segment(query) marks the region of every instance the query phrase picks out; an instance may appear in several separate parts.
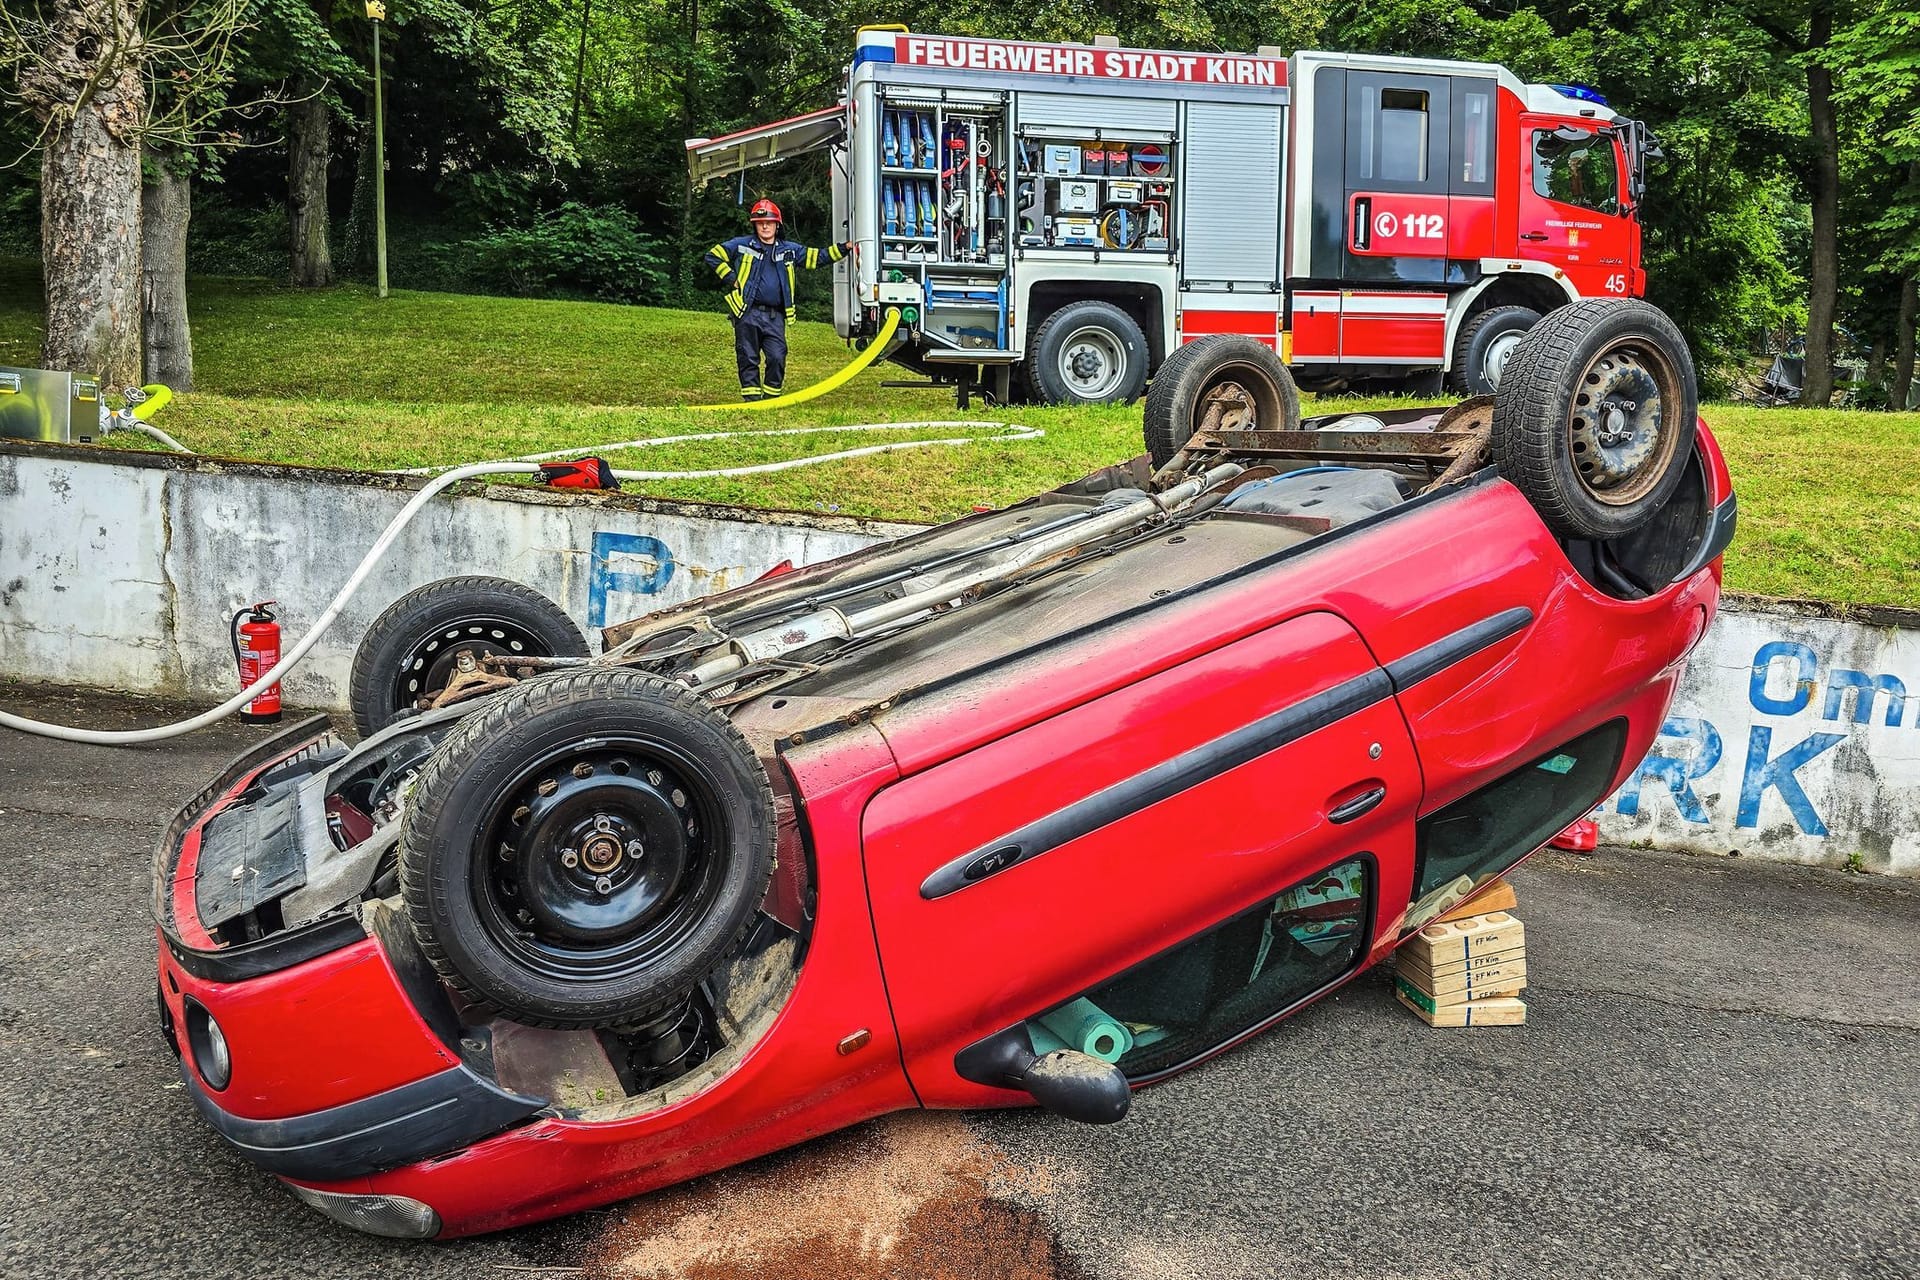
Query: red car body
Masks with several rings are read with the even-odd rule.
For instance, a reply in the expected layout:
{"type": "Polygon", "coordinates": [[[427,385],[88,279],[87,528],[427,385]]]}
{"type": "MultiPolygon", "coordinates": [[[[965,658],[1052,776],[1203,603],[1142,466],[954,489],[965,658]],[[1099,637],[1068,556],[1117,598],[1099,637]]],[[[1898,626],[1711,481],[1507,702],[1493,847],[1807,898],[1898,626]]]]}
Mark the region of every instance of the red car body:
{"type": "MultiPolygon", "coordinates": [[[[966,1079],[955,1062],[967,1047],[1206,931],[1345,858],[1365,870],[1363,936],[1329,980],[1131,1082],[1138,1086],[1221,1052],[1388,956],[1403,937],[1433,816],[1521,768],[1556,770],[1561,746],[1605,728],[1608,753],[1581,808],[1476,875],[1476,893],[1617,786],[1651,747],[1685,661],[1715,613],[1734,496],[1718,447],[1702,422],[1696,452],[1708,517],[1683,574],[1645,599],[1618,600],[1594,588],[1516,489],[1491,473],[1330,534],[1274,546],[1230,519],[1200,522],[1129,561],[1084,572],[1082,586],[975,631],[962,665],[937,638],[886,669],[884,689],[858,681],[744,703],[732,715],[793,803],[781,850],[807,865],[805,951],[786,1001],[748,1049],[676,1095],[616,1118],[588,1119],[490,1078],[485,1046],[435,1008],[434,981],[377,903],[251,940],[218,939],[198,922],[201,837],[215,817],[329,754],[317,724],[298,726],[249,754],[183,812],[161,843],[158,873],[161,1011],[198,1107],[244,1153],[291,1182],[346,1197],[402,1197],[428,1207],[439,1236],[486,1232],[584,1209],[719,1169],[895,1109],[999,1107],[1032,1103],[1027,1094],[966,1079]],[[231,1078],[214,1088],[197,1026],[211,1017],[224,1037],[231,1078]]],[[[789,590],[880,555],[880,547],[743,591],[789,590]]]]}

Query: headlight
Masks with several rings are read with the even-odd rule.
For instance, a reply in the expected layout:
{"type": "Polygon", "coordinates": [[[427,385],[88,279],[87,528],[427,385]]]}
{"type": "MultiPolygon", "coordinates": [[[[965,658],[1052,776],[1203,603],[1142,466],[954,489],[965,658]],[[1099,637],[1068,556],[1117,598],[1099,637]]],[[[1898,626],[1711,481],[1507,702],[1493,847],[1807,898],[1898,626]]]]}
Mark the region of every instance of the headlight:
{"type": "Polygon", "coordinates": [[[398,1239],[428,1239],[438,1234],[441,1224],[438,1214],[429,1205],[405,1196],[350,1194],[327,1192],[289,1183],[289,1187],[296,1196],[334,1221],[369,1234],[398,1239]]]}
{"type": "Polygon", "coordinates": [[[188,1038],[196,1068],[208,1087],[215,1091],[224,1090],[231,1081],[232,1067],[231,1054],[223,1033],[206,1009],[195,1001],[189,1000],[185,1002],[188,1038]]]}

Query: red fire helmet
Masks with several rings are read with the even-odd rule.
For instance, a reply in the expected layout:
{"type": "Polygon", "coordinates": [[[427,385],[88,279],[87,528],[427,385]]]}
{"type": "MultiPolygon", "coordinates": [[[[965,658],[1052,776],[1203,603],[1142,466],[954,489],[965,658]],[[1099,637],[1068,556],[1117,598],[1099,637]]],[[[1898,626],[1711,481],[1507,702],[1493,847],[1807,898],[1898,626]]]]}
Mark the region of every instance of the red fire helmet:
{"type": "Polygon", "coordinates": [[[771,200],[763,198],[757,201],[752,207],[749,214],[749,220],[753,222],[768,220],[778,223],[784,222],[778,206],[771,200]]]}

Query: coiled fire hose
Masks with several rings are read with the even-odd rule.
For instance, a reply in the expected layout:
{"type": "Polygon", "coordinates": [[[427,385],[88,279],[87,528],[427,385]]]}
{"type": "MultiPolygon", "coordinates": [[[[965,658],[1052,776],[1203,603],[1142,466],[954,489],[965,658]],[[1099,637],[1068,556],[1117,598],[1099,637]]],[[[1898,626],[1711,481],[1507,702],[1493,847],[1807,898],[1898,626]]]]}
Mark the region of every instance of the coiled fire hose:
{"type": "MultiPolygon", "coordinates": [[[[390,474],[432,475],[387,525],[315,623],[267,672],[221,704],[186,720],[144,729],[120,731],[94,730],[43,722],[0,711],[0,727],[77,743],[114,746],[144,745],[200,730],[236,712],[292,671],[329,629],[403,531],[437,494],[462,481],[490,475],[550,475],[553,461],[621,450],[736,437],[910,431],[966,426],[975,432],[930,440],[897,441],[768,463],[690,471],[605,469],[617,481],[732,477],[770,473],[820,463],[915,448],[1042,439],[1043,429],[998,423],[929,420],[916,422],[792,428],[773,431],[721,431],[642,439],[453,467],[408,469],[390,474]]],[[[836,388],[873,362],[899,325],[898,309],[891,309],[878,337],[851,364],[826,380],[788,396],[751,405],[695,406],[702,409],[761,408],[799,403],[836,388]]],[[[146,421],[173,398],[170,389],[157,385],[144,388],[148,399],[112,415],[116,426],[148,434],[175,452],[193,452],[146,421]]]]}

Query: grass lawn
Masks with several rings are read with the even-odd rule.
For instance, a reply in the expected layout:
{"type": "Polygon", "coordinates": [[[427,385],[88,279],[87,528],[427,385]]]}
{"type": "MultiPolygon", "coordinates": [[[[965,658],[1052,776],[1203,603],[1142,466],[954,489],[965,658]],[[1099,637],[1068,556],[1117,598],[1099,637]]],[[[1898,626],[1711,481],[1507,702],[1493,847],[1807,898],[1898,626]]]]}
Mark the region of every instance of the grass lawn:
{"type": "MultiPolygon", "coordinates": [[[[635,487],[658,496],[913,520],[935,520],[1028,496],[1140,451],[1140,408],[956,410],[950,392],[881,387],[887,365],[810,404],[782,412],[692,412],[682,406],[729,400],[735,392],[729,327],[721,314],[398,291],[383,302],[362,286],[295,292],[262,280],[207,278],[192,282],[197,391],[178,400],[159,420],[172,434],[207,454],[368,469],[444,464],[687,432],[967,417],[1041,426],[1045,441],[917,450],[740,479],[653,482],[635,487]]],[[[1807,412],[1712,404],[1704,411],[1728,454],[1741,495],[1741,531],[1727,561],[1730,588],[1776,595],[1920,607],[1920,413],[1807,412]]],[[[700,470],[875,443],[875,437],[828,436],[704,442],[616,454],[624,467],[700,470]]],[[[0,364],[37,364],[41,297],[34,264],[0,258],[0,364]]],[[[839,368],[851,355],[827,325],[793,325],[788,386],[803,387],[839,368]]],[[[927,430],[923,438],[955,434],[950,427],[927,430]]]]}

